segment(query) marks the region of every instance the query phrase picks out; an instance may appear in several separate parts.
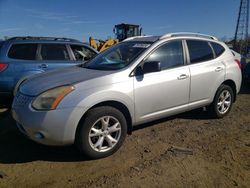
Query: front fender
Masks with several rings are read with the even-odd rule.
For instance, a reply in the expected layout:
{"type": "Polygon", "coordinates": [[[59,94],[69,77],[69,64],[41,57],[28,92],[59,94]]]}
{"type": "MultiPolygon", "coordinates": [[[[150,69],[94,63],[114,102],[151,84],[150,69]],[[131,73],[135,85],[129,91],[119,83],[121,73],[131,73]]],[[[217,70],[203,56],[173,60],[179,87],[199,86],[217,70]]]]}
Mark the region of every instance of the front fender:
{"type": "Polygon", "coordinates": [[[104,102],[111,101],[115,101],[121,103],[128,108],[133,123],[134,117],[134,109],[133,96],[133,92],[124,93],[121,91],[106,91],[104,90],[100,91],[96,91],[91,89],[81,93],[77,92],[75,93],[73,92],[64,98],[57,108],[59,109],[62,108],[70,108],[74,107],[81,108],[82,110],[82,116],[91,108],[96,105],[104,102]]]}
{"type": "Polygon", "coordinates": [[[134,105],[133,100],[130,95],[127,95],[121,92],[115,91],[109,91],[107,92],[100,92],[94,93],[81,101],[78,106],[79,107],[83,109],[84,109],[85,113],[87,111],[94,106],[95,106],[101,103],[109,101],[113,101],[121,103],[125,106],[126,106],[130,113],[130,115],[132,119],[133,122],[134,118],[134,105]]]}
{"type": "Polygon", "coordinates": [[[58,106],[57,109],[64,108],[74,108],[81,109],[79,113],[79,109],[75,115],[74,118],[76,118],[78,123],[73,125],[71,125],[70,129],[73,130],[72,134],[74,134],[76,130],[79,123],[79,122],[86,112],[94,106],[101,103],[109,101],[115,101],[121,103],[125,106],[126,106],[130,114],[132,122],[132,125],[135,121],[134,114],[133,90],[133,86],[132,82],[128,81],[127,83],[121,82],[123,83],[113,84],[108,86],[96,87],[85,90],[84,87],[78,86],[80,85],[75,85],[75,91],[72,92],[65,97],[58,106]]]}

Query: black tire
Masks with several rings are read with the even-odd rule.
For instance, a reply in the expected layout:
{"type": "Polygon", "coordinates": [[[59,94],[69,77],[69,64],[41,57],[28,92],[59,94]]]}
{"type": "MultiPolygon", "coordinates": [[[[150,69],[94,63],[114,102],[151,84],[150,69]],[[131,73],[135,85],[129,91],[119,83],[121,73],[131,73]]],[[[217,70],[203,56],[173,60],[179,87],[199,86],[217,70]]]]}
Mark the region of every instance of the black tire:
{"type": "MultiPolygon", "coordinates": [[[[216,93],[213,101],[208,108],[209,111],[212,116],[212,117],[217,118],[222,118],[228,114],[231,110],[233,104],[234,98],[234,94],[232,88],[230,86],[222,84],[218,89],[216,93]],[[230,104],[227,108],[227,109],[224,113],[220,112],[224,110],[221,109],[220,111],[218,105],[220,101],[220,97],[224,91],[224,93],[228,92],[230,94],[230,104]]],[[[229,100],[229,99],[227,100],[228,102],[229,100]]]]}
{"type": "Polygon", "coordinates": [[[92,109],[86,114],[86,118],[78,125],[80,126],[77,131],[76,138],[76,144],[78,148],[86,157],[90,159],[94,159],[103,158],[111,155],[119,149],[123,143],[127,134],[127,123],[125,118],[123,114],[117,109],[113,107],[107,106],[97,107],[92,109]],[[104,137],[102,143],[98,146],[101,147],[103,143],[104,147],[102,148],[109,147],[109,148],[106,152],[104,148],[102,152],[100,147],[98,152],[98,148],[93,148],[95,147],[94,142],[97,144],[101,137],[104,137]],[[118,120],[119,126],[117,132],[107,133],[109,128],[111,131],[111,129],[118,120]],[[101,120],[105,117],[108,122],[108,128],[102,131],[103,123],[101,120]],[[112,147],[108,144],[113,142],[109,139],[110,135],[111,136],[117,137],[117,140],[112,147]],[[91,137],[91,131],[92,135],[96,134],[100,134],[100,130],[102,135],[94,136],[91,137]],[[99,132],[94,133],[92,132],[93,128],[99,132]]]}

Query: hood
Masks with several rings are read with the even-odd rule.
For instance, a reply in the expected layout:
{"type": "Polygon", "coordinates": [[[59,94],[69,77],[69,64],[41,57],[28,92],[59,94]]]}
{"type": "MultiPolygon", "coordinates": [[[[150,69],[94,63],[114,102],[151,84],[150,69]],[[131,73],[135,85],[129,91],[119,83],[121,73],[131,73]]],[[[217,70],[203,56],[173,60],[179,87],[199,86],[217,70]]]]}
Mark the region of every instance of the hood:
{"type": "Polygon", "coordinates": [[[88,69],[77,66],[73,66],[73,67],[66,68],[49,71],[33,76],[22,84],[20,88],[20,92],[27,95],[32,96],[36,96],[45,91],[56,87],[64,85],[68,85],[100,77],[105,76],[114,72],[115,71],[104,71],[88,69]]]}

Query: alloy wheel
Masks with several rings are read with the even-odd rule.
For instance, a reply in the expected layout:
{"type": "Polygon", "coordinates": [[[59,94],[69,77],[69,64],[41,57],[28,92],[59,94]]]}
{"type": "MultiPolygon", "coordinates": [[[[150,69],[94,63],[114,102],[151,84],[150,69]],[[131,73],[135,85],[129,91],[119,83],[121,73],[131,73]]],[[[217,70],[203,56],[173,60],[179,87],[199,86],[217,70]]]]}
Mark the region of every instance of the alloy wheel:
{"type": "Polygon", "coordinates": [[[106,152],[112,149],[118,142],[121,136],[121,125],[120,123],[115,117],[111,116],[104,116],[100,118],[99,118],[92,126],[89,133],[89,141],[90,145],[95,151],[102,152],[106,152]]]}
{"type": "Polygon", "coordinates": [[[232,101],[232,97],[229,91],[227,90],[223,90],[220,95],[218,99],[217,106],[218,112],[221,114],[225,114],[230,108],[232,101]]]}

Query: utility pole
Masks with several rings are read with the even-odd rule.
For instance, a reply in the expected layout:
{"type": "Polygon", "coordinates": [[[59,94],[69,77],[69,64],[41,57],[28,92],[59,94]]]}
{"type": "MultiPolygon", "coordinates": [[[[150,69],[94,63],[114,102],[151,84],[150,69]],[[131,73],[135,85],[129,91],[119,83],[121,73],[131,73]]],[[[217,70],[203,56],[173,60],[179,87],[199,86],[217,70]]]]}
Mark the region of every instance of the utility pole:
{"type": "Polygon", "coordinates": [[[248,31],[249,13],[249,0],[241,0],[240,5],[238,16],[237,23],[234,40],[234,46],[233,46],[236,51],[244,55],[247,55],[248,51],[248,31]]]}

